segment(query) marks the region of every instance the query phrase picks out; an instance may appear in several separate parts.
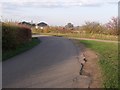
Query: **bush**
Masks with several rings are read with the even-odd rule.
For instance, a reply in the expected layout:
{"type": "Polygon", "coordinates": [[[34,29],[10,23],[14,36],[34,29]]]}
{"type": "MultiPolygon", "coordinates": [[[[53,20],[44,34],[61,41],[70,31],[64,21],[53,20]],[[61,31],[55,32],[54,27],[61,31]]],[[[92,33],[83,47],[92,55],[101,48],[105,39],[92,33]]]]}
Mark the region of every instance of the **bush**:
{"type": "Polygon", "coordinates": [[[2,46],[3,52],[5,50],[14,49],[19,46],[19,45],[27,42],[31,40],[31,29],[27,27],[13,24],[11,23],[3,23],[2,26],[2,46]]]}

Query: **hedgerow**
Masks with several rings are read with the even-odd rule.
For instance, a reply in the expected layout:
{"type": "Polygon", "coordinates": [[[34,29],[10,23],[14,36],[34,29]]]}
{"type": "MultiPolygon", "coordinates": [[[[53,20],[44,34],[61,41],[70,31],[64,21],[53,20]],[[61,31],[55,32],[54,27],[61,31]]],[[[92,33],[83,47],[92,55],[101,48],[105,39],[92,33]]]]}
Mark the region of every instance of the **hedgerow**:
{"type": "Polygon", "coordinates": [[[18,46],[31,40],[31,29],[25,26],[15,24],[9,23],[2,23],[2,46],[3,52],[5,50],[14,49],[18,47],[18,46]]]}

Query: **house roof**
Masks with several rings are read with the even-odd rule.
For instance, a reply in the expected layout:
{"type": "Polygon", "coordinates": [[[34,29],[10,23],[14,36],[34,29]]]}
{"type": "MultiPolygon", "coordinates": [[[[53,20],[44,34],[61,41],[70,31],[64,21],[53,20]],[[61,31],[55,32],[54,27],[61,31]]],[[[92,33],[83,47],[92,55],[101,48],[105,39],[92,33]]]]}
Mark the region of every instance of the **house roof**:
{"type": "Polygon", "coordinates": [[[45,23],[43,22],[42,22],[41,22],[36,25],[43,27],[49,26],[45,23]]]}

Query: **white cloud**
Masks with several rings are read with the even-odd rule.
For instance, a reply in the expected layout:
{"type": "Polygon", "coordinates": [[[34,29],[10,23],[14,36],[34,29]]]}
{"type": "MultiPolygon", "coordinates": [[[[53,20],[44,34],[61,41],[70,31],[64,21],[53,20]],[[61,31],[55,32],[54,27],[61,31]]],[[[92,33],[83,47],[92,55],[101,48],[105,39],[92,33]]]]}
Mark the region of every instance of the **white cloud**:
{"type": "MultiPolygon", "coordinates": [[[[110,4],[111,0],[8,0],[4,1],[6,0],[1,0],[0,2],[4,4],[5,3],[11,3],[13,5],[28,6],[32,6],[47,7],[63,7],[78,6],[98,6],[102,5],[109,2],[110,4]]],[[[118,0],[112,0],[113,1],[111,2],[118,2],[118,0]]]]}

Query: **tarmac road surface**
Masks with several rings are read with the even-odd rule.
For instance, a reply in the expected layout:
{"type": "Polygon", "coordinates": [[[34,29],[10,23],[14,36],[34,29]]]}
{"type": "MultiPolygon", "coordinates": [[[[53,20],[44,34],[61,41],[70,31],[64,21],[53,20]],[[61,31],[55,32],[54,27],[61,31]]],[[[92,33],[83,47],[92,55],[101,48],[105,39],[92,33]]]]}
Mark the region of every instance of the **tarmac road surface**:
{"type": "MultiPolygon", "coordinates": [[[[79,77],[80,65],[77,58],[76,58],[78,54],[75,46],[71,41],[71,40],[61,37],[47,36],[42,36],[38,38],[42,41],[41,43],[30,50],[27,51],[8,60],[2,63],[2,88],[81,88],[81,86],[83,86],[81,82],[84,82],[86,78],[87,77],[80,77],[80,82],[77,81],[77,77],[79,77]]],[[[87,87],[87,85],[85,86],[84,84],[84,87],[87,87]]]]}

